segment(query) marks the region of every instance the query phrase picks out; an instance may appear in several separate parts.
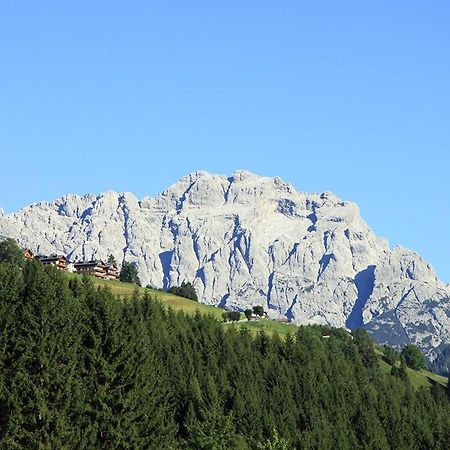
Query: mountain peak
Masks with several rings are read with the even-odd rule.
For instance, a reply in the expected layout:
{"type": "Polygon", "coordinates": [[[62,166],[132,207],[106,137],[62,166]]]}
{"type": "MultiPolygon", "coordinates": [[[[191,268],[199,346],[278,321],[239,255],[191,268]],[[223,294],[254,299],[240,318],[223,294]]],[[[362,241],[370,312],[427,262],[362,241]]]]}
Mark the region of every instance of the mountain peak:
{"type": "Polygon", "coordinates": [[[38,203],[11,215],[0,215],[0,235],[15,237],[21,246],[29,248],[37,253],[64,253],[72,260],[105,259],[112,253],[118,261],[126,260],[137,262],[142,283],[164,288],[187,281],[194,283],[201,301],[237,309],[262,305],[273,315],[281,314],[298,323],[320,323],[336,326],[365,326],[383,343],[397,344],[407,342],[419,343],[427,352],[450,340],[450,290],[437,279],[431,266],[413,251],[402,248],[391,250],[385,240],[377,237],[361,217],[357,205],[343,201],[329,191],[320,194],[299,192],[288,183],[277,177],[262,177],[244,170],[236,170],[232,176],[212,174],[205,171],[196,171],[182,178],[154,198],[146,197],[140,203],[132,193],[108,191],[99,195],[67,195],[56,201],[38,203]]]}

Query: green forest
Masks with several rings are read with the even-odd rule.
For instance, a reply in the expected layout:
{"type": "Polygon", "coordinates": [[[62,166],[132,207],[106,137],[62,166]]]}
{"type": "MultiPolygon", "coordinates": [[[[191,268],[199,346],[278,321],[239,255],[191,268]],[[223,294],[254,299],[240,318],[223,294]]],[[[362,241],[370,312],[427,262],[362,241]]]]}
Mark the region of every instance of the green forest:
{"type": "Polygon", "coordinates": [[[450,411],[449,390],[437,383],[431,387],[414,389],[400,367],[391,374],[381,370],[373,342],[363,330],[357,330],[351,335],[344,330],[333,329],[324,338],[321,327],[303,326],[287,336],[269,335],[263,331],[253,333],[245,328],[226,327],[214,317],[202,314],[189,315],[169,308],[137,290],[131,298],[116,297],[109,289],[95,286],[89,278],[72,279],[35,261],[29,261],[21,267],[12,263],[0,263],[0,448],[9,449],[299,449],[450,449],[450,411]]]}

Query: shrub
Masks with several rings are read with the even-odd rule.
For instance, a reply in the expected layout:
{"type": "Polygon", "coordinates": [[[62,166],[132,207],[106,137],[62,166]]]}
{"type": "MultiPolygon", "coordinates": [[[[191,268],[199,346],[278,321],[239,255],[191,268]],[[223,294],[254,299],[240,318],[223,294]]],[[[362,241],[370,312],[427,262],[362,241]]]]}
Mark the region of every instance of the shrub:
{"type": "Polygon", "coordinates": [[[222,314],[222,315],[224,322],[236,322],[240,320],[241,314],[240,312],[236,311],[227,311],[222,314]]]}
{"type": "Polygon", "coordinates": [[[256,316],[257,315],[261,317],[264,316],[264,311],[263,307],[258,305],[253,307],[253,312],[256,316]]]}
{"type": "Polygon", "coordinates": [[[191,300],[198,301],[198,297],[195,289],[193,285],[189,282],[182,282],[181,286],[172,286],[168,291],[168,292],[178,296],[186,298],[191,300]]]}

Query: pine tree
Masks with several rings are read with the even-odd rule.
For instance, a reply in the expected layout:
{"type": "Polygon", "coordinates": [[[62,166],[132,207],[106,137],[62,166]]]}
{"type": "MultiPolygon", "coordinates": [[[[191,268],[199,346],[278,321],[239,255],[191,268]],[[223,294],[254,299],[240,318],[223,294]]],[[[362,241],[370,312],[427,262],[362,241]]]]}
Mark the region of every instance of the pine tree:
{"type": "Polygon", "coordinates": [[[21,292],[23,288],[23,275],[17,266],[9,264],[0,263],[0,442],[5,443],[5,437],[8,431],[12,405],[15,400],[11,395],[9,388],[15,364],[15,360],[11,355],[11,351],[14,341],[15,330],[17,323],[17,316],[16,309],[20,303],[21,292]]]}
{"type": "Polygon", "coordinates": [[[15,330],[10,340],[8,354],[9,362],[5,377],[5,386],[8,391],[8,417],[2,441],[10,448],[34,448],[40,446],[51,448],[62,448],[69,441],[76,447],[79,442],[79,429],[76,422],[76,418],[81,406],[80,401],[80,386],[77,375],[79,360],[79,341],[77,308],[60,274],[54,268],[45,268],[36,261],[29,261],[23,270],[24,285],[18,302],[15,306],[15,330]]]}
{"type": "Polygon", "coordinates": [[[292,448],[291,447],[286,439],[282,438],[276,430],[277,429],[273,429],[272,431],[272,435],[266,442],[262,443],[258,443],[258,447],[257,445],[258,450],[289,450],[292,448]]]}
{"type": "Polygon", "coordinates": [[[23,267],[24,263],[24,257],[20,248],[15,240],[11,238],[6,238],[0,242],[0,262],[4,262],[16,265],[23,267]]]}
{"type": "Polygon", "coordinates": [[[87,448],[105,445],[121,448],[163,448],[171,446],[175,435],[175,426],[171,412],[171,408],[167,377],[163,367],[153,350],[148,331],[149,325],[143,317],[141,299],[134,299],[122,306],[109,291],[90,289],[86,299],[87,312],[84,342],[85,347],[86,409],[91,412],[86,428],[90,440],[86,442],[87,448]]]}
{"type": "Polygon", "coordinates": [[[129,283],[136,284],[140,287],[141,283],[140,279],[138,275],[138,271],[137,266],[135,262],[131,262],[123,261],[122,266],[119,277],[120,281],[129,283]]]}
{"type": "Polygon", "coordinates": [[[266,333],[252,334],[250,329],[226,328],[215,319],[196,312],[193,316],[170,310],[147,296],[141,298],[136,290],[132,298],[116,298],[108,289],[97,289],[87,277],[75,282],[55,270],[30,261],[23,270],[12,264],[0,264],[0,448],[71,448],[95,450],[101,448],[228,448],[233,449],[268,448],[446,448],[450,439],[450,403],[447,399],[450,387],[421,388],[417,392],[409,381],[405,359],[401,358],[400,367],[392,366],[392,377],[370,362],[374,352],[373,344],[364,331],[356,331],[353,341],[346,332],[316,326],[305,326],[286,338],[266,333]]]}
{"type": "Polygon", "coordinates": [[[108,255],[107,264],[111,265],[115,267],[117,267],[117,262],[113,254],[108,255]]]}

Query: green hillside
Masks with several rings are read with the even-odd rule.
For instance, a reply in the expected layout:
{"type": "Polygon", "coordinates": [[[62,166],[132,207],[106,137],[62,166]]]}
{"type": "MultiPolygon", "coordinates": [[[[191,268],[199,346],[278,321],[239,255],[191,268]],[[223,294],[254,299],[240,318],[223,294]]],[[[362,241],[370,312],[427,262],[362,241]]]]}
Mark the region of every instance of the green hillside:
{"type": "MultiPolygon", "coordinates": [[[[433,384],[437,383],[445,387],[447,384],[447,378],[424,369],[418,371],[407,368],[408,377],[414,389],[418,389],[420,387],[432,387],[433,384]]],[[[380,369],[385,373],[390,373],[392,368],[393,367],[382,359],[382,350],[376,346],[376,352],[380,358],[380,369]]]]}
{"type": "Polygon", "coordinates": [[[445,449],[450,441],[450,404],[447,391],[439,379],[425,372],[410,373],[409,381],[404,371],[392,371],[380,362],[381,355],[364,329],[353,332],[317,326],[296,326],[264,320],[223,325],[210,314],[191,314],[200,305],[159,292],[153,292],[161,301],[133,294],[134,286],[95,280],[86,282],[30,260],[22,268],[12,264],[0,264],[0,404],[2,413],[0,423],[0,448],[15,449],[25,448],[99,450],[104,448],[191,449],[319,449],[349,448],[361,450],[368,448],[445,449]],[[420,388],[426,378],[429,383],[437,381],[432,389],[420,388]],[[95,286],[108,286],[112,289],[99,289],[95,286]],[[293,330],[289,337],[285,330],[293,330]]]}
{"type": "MultiPolygon", "coordinates": [[[[137,288],[140,293],[147,293],[167,306],[175,310],[182,310],[188,314],[194,314],[197,310],[204,314],[208,314],[219,320],[222,320],[223,309],[207,305],[197,302],[162,291],[139,287],[133,284],[110,280],[103,280],[93,277],[89,277],[95,285],[110,288],[113,293],[122,297],[131,297],[133,293],[137,288]]],[[[272,335],[276,333],[281,336],[285,336],[294,333],[298,330],[298,326],[294,324],[283,323],[266,319],[254,320],[256,321],[223,324],[228,328],[233,328],[238,330],[244,328],[248,329],[254,335],[262,331],[272,335]]],[[[416,389],[422,386],[431,387],[433,383],[438,383],[446,387],[447,378],[425,370],[417,371],[408,368],[408,374],[412,386],[416,389]]],[[[382,359],[382,349],[377,348],[376,351],[380,359],[380,368],[383,372],[390,373],[391,366],[382,359]]],[[[76,274],[64,274],[70,278],[81,278],[81,276],[76,274]]]]}
{"type": "MultiPolygon", "coordinates": [[[[197,302],[162,291],[139,287],[133,284],[110,280],[104,280],[94,277],[89,277],[95,285],[110,288],[113,294],[123,297],[131,297],[136,288],[141,294],[146,293],[175,310],[182,310],[189,314],[194,314],[198,309],[201,313],[210,315],[221,320],[223,311],[222,309],[197,302]]],[[[65,275],[70,278],[77,278],[81,279],[81,275],[65,273],[65,275]]]]}
{"type": "MultiPolygon", "coordinates": [[[[234,324],[226,324],[227,327],[232,327],[238,329],[247,328],[254,334],[264,331],[270,335],[276,333],[281,336],[285,336],[294,333],[298,330],[298,326],[294,324],[290,324],[282,323],[265,319],[261,319],[261,320],[249,322],[242,322],[234,324]]],[[[424,369],[419,371],[408,368],[407,370],[410,381],[414,389],[418,389],[420,387],[430,387],[434,384],[437,383],[443,386],[447,386],[447,378],[424,369]]],[[[375,346],[375,351],[379,358],[380,370],[385,373],[390,373],[392,367],[382,359],[383,352],[381,348],[375,346]]]]}
{"type": "Polygon", "coordinates": [[[260,320],[255,320],[236,323],[230,323],[224,324],[228,327],[232,327],[237,329],[248,328],[252,333],[256,334],[263,331],[271,335],[276,332],[281,336],[286,336],[287,334],[294,333],[298,330],[298,326],[294,324],[286,323],[279,322],[267,319],[258,319],[260,320]]]}

